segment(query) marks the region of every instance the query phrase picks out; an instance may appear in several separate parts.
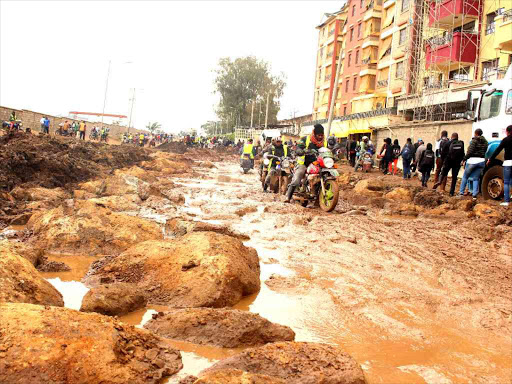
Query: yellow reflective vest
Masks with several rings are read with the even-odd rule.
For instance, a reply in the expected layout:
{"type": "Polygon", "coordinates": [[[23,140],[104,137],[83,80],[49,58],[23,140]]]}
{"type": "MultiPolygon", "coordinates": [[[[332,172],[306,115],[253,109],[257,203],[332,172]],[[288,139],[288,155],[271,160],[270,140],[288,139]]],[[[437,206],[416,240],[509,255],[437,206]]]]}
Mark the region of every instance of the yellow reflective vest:
{"type": "Polygon", "coordinates": [[[242,159],[245,154],[249,154],[251,159],[254,159],[253,150],[253,144],[248,143],[244,145],[243,152],[241,158],[242,156],[242,159]]]}
{"type": "MultiPolygon", "coordinates": [[[[305,163],[305,155],[301,156],[300,155],[297,159],[297,163],[300,165],[304,165],[305,163]]],[[[305,150],[308,149],[311,142],[311,137],[309,134],[306,139],[305,148],[305,150]]],[[[328,139],[324,138],[324,147],[327,148],[327,140],[328,139]]]]}

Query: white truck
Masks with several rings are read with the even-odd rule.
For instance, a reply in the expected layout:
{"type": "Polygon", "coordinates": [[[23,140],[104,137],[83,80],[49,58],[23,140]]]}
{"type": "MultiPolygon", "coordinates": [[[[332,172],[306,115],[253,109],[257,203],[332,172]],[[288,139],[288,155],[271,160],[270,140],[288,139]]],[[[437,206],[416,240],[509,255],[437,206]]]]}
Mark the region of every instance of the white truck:
{"type": "MultiPolygon", "coordinates": [[[[504,78],[496,80],[477,90],[472,90],[468,92],[466,118],[473,121],[473,131],[479,128],[483,130],[483,135],[489,143],[489,145],[486,155],[486,160],[491,156],[501,141],[506,135],[506,128],[512,125],[512,64],[508,69],[504,78]]],[[[481,192],[485,199],[501,199],[504,193],[503,172],[504,151],[502,151],[496,159],[483,170],[483,176],[481,179],[481,192]]]]}

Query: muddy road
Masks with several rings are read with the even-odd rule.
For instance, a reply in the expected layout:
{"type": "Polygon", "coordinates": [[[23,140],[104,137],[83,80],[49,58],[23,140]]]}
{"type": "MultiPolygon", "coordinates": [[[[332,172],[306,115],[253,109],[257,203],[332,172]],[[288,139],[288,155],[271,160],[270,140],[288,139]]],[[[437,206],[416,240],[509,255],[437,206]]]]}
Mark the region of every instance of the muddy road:
{"type": "MultiPolygon", "coordinates": [[[[163,224],[175,218],[189,222],[202,222],[224,227],[245,237],[244,244],[258,251],[261,271],[261,288],[259,292],[243,298],[234,308],[256,313],[273,322],[291,327],[296,335],[295,341],[320,342],[339,346],[360,364],[369,383],[509,383],[512,379],[512,230],[509,224],[476,217],[461,209],[449,214],[439,212],[439,207],[421,208],[410,202],[387,200],[372,188],[366,193],[355,192],[352,176],[344,176],[341,199],[336,210],[328,215],[317,209],[284,204],[280,196],[262,193],[256,170],[244,176],[235,160],[220,163],[202,154],[187,154],[196,167],[192,173],[173,174],[172,181],[176,204],[151,206],[143,201],[139,210],[130,214],[151,220],[164,226],[164,237],[172,237],[175,229],[163,224]]],[[[46,253],[48,260],[65,262],[72,271],[42,273],[44,277],[62,293],[65,307],[79,309],[83,298],[89,289],[82,281],[90,266],[100,255],[80,254],[46,253]]],[[[189,374],[197,374],[217,361],[238,354],[240,350],[173,341],[173,346],[182,352],[183,369],[165,382],[173,384],[189,374]]],[[[168,307],[149,304],[144,308],[120,317],[121,321],[141,327],[157,312],[164,311],[168,307]]],[[[391,189],[400,187],[401,181],[394,177],[391,189]]],[[[379,178],[377,173],[368,177],[379,178]]]]}

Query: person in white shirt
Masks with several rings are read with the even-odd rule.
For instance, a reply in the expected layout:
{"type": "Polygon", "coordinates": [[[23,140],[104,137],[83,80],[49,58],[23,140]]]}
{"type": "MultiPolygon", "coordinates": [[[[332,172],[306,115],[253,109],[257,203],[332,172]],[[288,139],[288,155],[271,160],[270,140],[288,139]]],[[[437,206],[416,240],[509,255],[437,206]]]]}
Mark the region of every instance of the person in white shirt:
{"type": "Polygon", "coordinates": [[[40,119],[41,131],[42,132],[44,132],[45,124],[45,118],[44,116],[40,119]]]}

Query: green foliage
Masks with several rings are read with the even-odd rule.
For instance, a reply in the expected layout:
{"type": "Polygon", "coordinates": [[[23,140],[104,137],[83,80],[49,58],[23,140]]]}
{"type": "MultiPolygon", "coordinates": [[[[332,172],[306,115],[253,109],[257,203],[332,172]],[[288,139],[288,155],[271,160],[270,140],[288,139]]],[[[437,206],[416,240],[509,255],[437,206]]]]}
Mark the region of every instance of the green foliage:
{"type": "Polygon", "coordinates": [[[251,56],[234,59],[228,58],[223,58],[219,60],[218,68],[214,71],[216,75],[215,83],[215,92],[221,95],[220,101],[216,111],[217,114],[229,131],[235,126],[249,126],[251,121],[251,108],[254,101],[254,125],[258,125],[260,108],[262,112],[261,122],[263,125],[266,106],[267,96],[270,92],[269,116],[268,120],[269,124],[277,121],[277,114],[280,108],[279,100],[283,94],[283,90],[286,85],[284,73],[277,76],[272,75],[269,63],[251,56]]]}
{"type": "Polygon", "coordinates": [[[151,123],[150,121],[145,128],[147,129],[152,133],[156,132],[157,130],[161,129],[161,124],[157,122],[151,123]]]}

